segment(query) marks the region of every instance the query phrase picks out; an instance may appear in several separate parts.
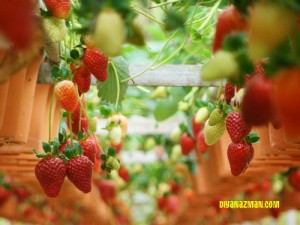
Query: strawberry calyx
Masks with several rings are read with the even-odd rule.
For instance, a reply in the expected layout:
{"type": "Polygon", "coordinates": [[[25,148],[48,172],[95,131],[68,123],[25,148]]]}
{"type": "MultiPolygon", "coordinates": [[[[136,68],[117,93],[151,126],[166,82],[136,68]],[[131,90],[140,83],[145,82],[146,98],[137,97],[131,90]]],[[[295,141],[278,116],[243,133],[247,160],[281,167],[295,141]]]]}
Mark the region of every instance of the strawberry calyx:
{"type": "Polygon", "coordinates": [[[260,138],[255,132],[250,132],[246,138],[245,137],[246,142],[253,144],[259,143],[258,142],[260,138]]]}
{"type": "Polygon", "coordinates": [[[71,159],[76,157],[79,156],[83,155],[83,151],[81,146],[77,141],[73,141],[73,146],[72,144],[67,146],[65,149],[64,154],[65,155],[67,160],[71,160],[71,159]]]}

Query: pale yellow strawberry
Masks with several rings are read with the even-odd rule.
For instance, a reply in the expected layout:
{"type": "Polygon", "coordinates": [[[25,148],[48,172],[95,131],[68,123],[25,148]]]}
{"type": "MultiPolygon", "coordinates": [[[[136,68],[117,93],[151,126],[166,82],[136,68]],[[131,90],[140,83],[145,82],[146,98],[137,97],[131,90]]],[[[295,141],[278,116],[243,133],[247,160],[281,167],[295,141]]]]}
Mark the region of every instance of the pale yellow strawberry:
{"type": "Polygon", "coordinates": [[[48,42],[59,42],[64,40],[67,34],[67,29],[65,24],[65,20],[54,17],[50,16],[52,17],[46,17],[42,19],[42,21],[45,33],[45,41],[48,42]]]}
{"type": "Polygon", "coordinates": [[[121,55],[122,45],[125,41],[126,37],[125,25],[123,19],[120,14],[112,9],[105,9],[99,13],[96,19],[96,23],[94,33],[92,36],[93,41],[96,47],[100,49],[105,55],[110,56],[116,56],[121,55]]]}
{"type": "Polygon", "coordinates": [[[210,126],[216,125],[217,124],[225,120],[225,115],[223,111],[219,108],[217,108],[213,110],[210,115],[209,118],[208,122],[210,126]]]}
{"type": "Polygon", "coordinates": [[[223,121],[212,126],[209,125],[208,120],[205,122],[204,129],[204,138],[207,145],[209,145],[209,146],[214,144],[221,138],[225,131],[225,121],[223,121]]]}

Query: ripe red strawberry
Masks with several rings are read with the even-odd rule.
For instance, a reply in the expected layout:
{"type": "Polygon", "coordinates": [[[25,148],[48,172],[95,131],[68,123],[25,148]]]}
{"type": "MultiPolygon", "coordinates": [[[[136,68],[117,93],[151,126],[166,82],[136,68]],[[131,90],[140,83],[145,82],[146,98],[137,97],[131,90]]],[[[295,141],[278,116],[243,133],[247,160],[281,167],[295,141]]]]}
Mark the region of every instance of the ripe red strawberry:
{"type": "Polygon", "coordinates": [[[123,143],[121,142],[118,144],[114,144],[111,140],[110,142],[110,146],[116,149],[117,153],[121,153],[120,152],[122,149],[123,143]]]}
{"type": "Polygon", "coordinates": [[[66,175],[66,166],[63,160],[57,157],[46,157],[39,161],[35,167],[35,174],[40,184],[44,191],[47,196],[53,198],[58,196],[60,192],[62,186],[66,175]]]}
{"type": "Polygon", "coordinates": [[[264,70],[263,65],[267,63],[267,61],[258,61],[254,63],[255,69],[253,73],[251,74],[246,75],[245,78],[246,83],[247,83],[253,78],[257,76],[264,76],[265,74],[264,70]]]}
{"type": "Polygon", "coordinates": [[[192,117],[192,126],[194,137],[198,136],[197,135],[203,127],[203,124],[202,123],[198,123],[195,119],[196,118],[195,115],[192,117]]]}
{"type": "Polygon", "coordinates": [[[241,142],[249,133],[251,130],[251,126],[250,126],[244,122],[243,118],[240,113],[232,111],[233,112],[230,112],[226,118],[226,128],[231,138],[232,142],[237,143],[241,142]]]}
{"type": "Polygon", "coordinates": [[[68,138],[65,142],[61,143],[59,147],[58,152],[63,153],[64,153],[64,152],[66,148],[71,142],[68,138]]]}
{"type": "Polygon", "coordinates": [[[68,80],[62,80],[64,81],[60,81],[55,85],[55,89],[54,89],[57,100],[61,103],[62,107],[68,112],[73,112],[76,108],[78,104],[78,99],[77,92],[75,86],[73,82],[68,80]]]}
{"type": "Polygon", "coordinates": [[[71,4],[70,0],[44,0],[44,2],[47,8],[51,13],[53,16],[61,19],[65,19],[69,16],[71,5],[71,4]]]}
{"type": "Polygon", "coordinates": [[[100,194],[102,198],[105,202],[109,204],[116,196],[116,191],[117,193],[115,182],[111,180],[102,180],[97,183],[97,186],[100,192],[100,194]]]}
{"type": "Polygon", "coordinates": [[[236,92],[239,92],[237,91],[241,88],[239,87],[237,87],[233,85],[229,82],[227,81],[225,85],[225,89],[224,93],[225,97],[225,100],[227,104],[230,104],[231,100],[234,96],[236,92]]]}
{"type": "Polygon", "coordinates": [[[81,141],[80,140],[80,144],[81,146],[83,151],[83,155],[87,156],[91,161],[94,165],[95,161],[96,151],[96,145],[95,141],[94,141],[91,139],[86,139],[81,141]]]}
{"type": "Polygon", "coordinates": [[[204,130],[201,130],[198,134],[196,138],[196,147],[199,152],[200,150],[200,153],[205,153],[207,151],[208,147],[208,146],[205,141],[204,132],[204,130]]]}
{"type": "Polygon", "coordinates": [[[22,187],[15,187],[13,190],[13,192],[17,198],[18,202],[22,202],[28,198],[31,194],[26,188],[22,187]]]}
{"type": "MultiPolygon", "coordinates": [[[[89,127],[89,125],[87,117],[83,116],[82,115],[81,122],[81,130],[79,127],[79,117],[75,117],[75,115],[73,119],[73,114],[72,117],[72,132],[77,135],[79,131],[79,130],[84,133],[88,133],[89,127]]],[[[67,119],[67,124],[69,128],[69,119],[67,119]]]]}
{"type": "Polygon", "coordinates": [[[71,70],[74,75],[73,80],[74,83],[77,84],[78,88],[79,94],[85,93],[89,91],[91,83],[91,74],[84,65],[79,66],[78,68],[73,64],[71,64],[70,67],[71,70]]]}
{"type": "Polygon", "coordinates": [[[33,38],[34,26],[34,1],[30,0],[25,0],[21,1],[17,0],[13,0],[9,1],[2,1],[0,8],[0,31],[8,40],[12,42],[13,46],[18,49],[25,49],[29,47],[31,43],[33,38]]]}
{"type": "Polygon", "coordinates": [[[84,193],[89,193],[91,190],[92,170],[93,165],[92,163],[88,157],[82,155],[78,155],[73,158],[68,162],[67,167],[67,176],[70,181],[81,191],[84,193]]]}
{"type": "Polygon", "coordinates": [[[174,194],[179,194],[181,192],[182,188],[182,185],[181,187],[180,183],[177,182],[172,180],[172,181],[169,182],[170,187],[170,191],[174,194]]]}
{"type": "Polygon", "coordinates": [[[249,145],[245,142],[243,141],[239,143],[231,143],[228,147],[227,154],[231,170],[232,175],[234,176],[238,176],[245,171],[247,167],[249,162],[250,162],[251,154],[249,150],[249,145]]]}
{"type": "Polygon", "coordinates": [[[8,189],[7,189],[0,185],[0,206],[6,202],[9,198],[11,195],[11,191],[8,189]]]}
{"type": "Polygon", "coordinates": [[[182,153],[183,155],[187,155],[193,150],[195,146],[195,142],[193,138],[188,135],[187,133],[183,133],[180,139],[180,144],[182,149],[182,153]]]}
{"type": "Polygon", "coordinates": [[[121,166],[118,172],[118,175],[127,183],[131,182],[130,181],[130,176],[129,172],[127,168],[123,166],[121,166]]]}
{"type": "Polygon", "coordinates": [[[234,31],[245,31],[247,28],[247,21],[241,15],[237,9],[232,5],[222,11],[218,17],[217,21],[216,28],[215,36],[213,42],[213,52],[217,51],[222,47],[223,41],[227,34],[234,31]]]}
{"type": "Polygon", "coordinates": [[[294,190],[300,191],[300,169],[297,169],[295,170],[289,174],[288,179],[288,180],[290,184],[291,185],[296,189],[294,190]]]}
{"type": "Polygon", "coordinates": [[[274,87],[272,80],[269,79],[263,76],[256,76],[248,82],[243,99],[241,105],[241,112],[244,119],[246,123],[250,125],[257,126],[265,124],[269,122],[273,119],[275,115],[274,108],[273,91],[274,87]]]}
{"type": "Polygon", "coordinates": [[[159,197],[157,200],[157,205],[158,209],[163,210],[165,209],[167,202],[167,198],[163,196],[164,197],[159,197]]]}
{"type": "Polygon", "coordinates": [[[180,202],[179,198],[175,195],[174,195],[167,197],[166,207],[165,205],[165,210],[166,214],[170,215],[171,214],[178,212],[179,206],[180,206],[180,202]]]}
{"type": "Polygon", "coordinates": [[[83,60],[88,70],[95,76],[98,81],[103,82],[107,79],[107,71],[108,61],[108,57],[106,56],[101,52],[95,49],[91,49],[87,48],[84,52],[83,56],[83,60]]]}
{"type": "Polygon", "coordinates": [[[290,68],[292,69],[287,69],[279,71],[276,75],[275,81],[276,85],[275,94],[275,98],[276,110],[278,114],[278,117],[285,131],[287,140],[294,142],[299,142],[300,133],[299,129],[300,125],[300,118],[299,120],[300,110],[299,92],[300,86],[300,68],[290,68]]]}

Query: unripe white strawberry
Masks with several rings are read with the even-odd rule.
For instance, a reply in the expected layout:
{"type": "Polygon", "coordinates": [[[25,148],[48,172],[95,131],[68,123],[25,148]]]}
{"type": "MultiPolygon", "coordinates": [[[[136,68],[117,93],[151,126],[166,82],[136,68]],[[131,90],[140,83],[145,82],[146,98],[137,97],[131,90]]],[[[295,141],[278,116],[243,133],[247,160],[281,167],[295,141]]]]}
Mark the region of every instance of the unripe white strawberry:
{"type": "Polygon", "coordinates": [[[179,143],[181,135],[182,135],[182,132],[180,128],[178,127],[177,127],[173,129],[170,135],[170,139],[171,139],[173,143],[179,143]]]}
{"type": "Polygon", "coordinates": [[[108,125],[112,122],[116,124],[120,124],[120,126],[122,130],[122,137],[126,137],[124,136],[126,135],[128,126],[127,119],[125,116],[119,113],[120,114],[115,114],[108,118],[107,123],[108,125]]]}
{"type": "Polygon", "coordinates": [[[209,109],[208,111],[207,107],[202,107],[198,109],[195,115],[195,122],[198,123],[202,123],[206,120],[208,119],[209,115],[209,109]]]}
{"type": "Polygon", "coordinates": [[[183,101],[179,101],[181,102],[178,102],[178,110],[181,111],[185,112],[186,111],[189,109],[189,105],[188,102],[183,101]]]}
{"type": "Polygon", "coordinates": [[[109,135],[108,135],[110,140],[113,144],[117,145],[121,143],[122,135],[122,130],[120,126],[116,126],[112,127],[109,131],[109,135]]]}
{"type": "Polygon", "coordinates": [[[112,9],[106,9],[102,11],[97,15],[95,29],[93,36],[92,36],[95,46],[101,50],[105,55],[110,56],[116,56],[120,55],[122,48],[122,44],[125,42],[126,34],[124,22],[120,14],[112,9]]]}
{"type": "Polygon", "coordinates": [[[224,79],[237,78],[239,74],[239,66],[237,61],[232,53],[222,50],[221,50],[216,53],[214,58],[209,61],[202,69],[201,74],[202,79],[208,81],[212,81],[220,79],[224,79]]]}
{"type": "Polygon", "coordinates": [[[171,151],[171,152],[170,160],[173,162],[177,162],[181,156],[182,154],[182,150],[180,145],[178,144],[176,145],[174,145],[171,151]]]}

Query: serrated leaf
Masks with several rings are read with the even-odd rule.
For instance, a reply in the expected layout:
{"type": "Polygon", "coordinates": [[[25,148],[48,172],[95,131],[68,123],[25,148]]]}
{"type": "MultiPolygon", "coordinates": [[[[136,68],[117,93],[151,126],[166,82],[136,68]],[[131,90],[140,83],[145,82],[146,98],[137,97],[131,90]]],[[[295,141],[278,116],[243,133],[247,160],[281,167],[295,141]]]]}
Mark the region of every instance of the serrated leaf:
{"type": "Polygon", "coordinates": [[[104,82],[97,82],[98,96],[104,101],[112,103],[116,103],[118,97],[118,103],[119,103],[124,99],[128,86],[128,82],[120,82],[123,80],[129,77],[129,72],[128,65],[124,58],[122,57],[117,57],[111,60],[114,65],[116,70],[116,73],[111,63],[109,64],[108,69],[108,77],[106,81],[104,82]],[[119,99],[118,96],[118,86],[119,88],[119,99]]]}
{"type": "Polygon", "coordinates": [[[162,121],[168,118],[177,112],[177,106],[178,102],[174,100],[170,99],[160,99],[162,100],[158,100],[155,108],[153,112],[154,118],[158,121],[162,121]]]}
{"type": "Polygon", "coordinates": [[[43,148],[46,153],[51,152],[51,145],[49,143],[43,142],[42,145],[43,148]]]}
{"type": "Polygon", "coordinates": [[[53,144],[53,149],[52,154],[55,155],[57,154],[59,147],[59,143],[56,141],[54,141],[53,144]]]}

